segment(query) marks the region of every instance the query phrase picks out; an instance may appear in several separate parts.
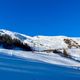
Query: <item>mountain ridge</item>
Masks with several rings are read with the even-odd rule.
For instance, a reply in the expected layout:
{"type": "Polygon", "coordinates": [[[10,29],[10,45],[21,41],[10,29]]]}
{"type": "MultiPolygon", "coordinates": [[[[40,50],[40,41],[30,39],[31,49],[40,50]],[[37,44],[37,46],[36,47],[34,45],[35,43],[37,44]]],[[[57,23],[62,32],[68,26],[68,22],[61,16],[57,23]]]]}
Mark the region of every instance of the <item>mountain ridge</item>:
{"type": "Polygon", "coordinates": [[[64,57],[76,59],[77,61],[77,59],[80,60],[79,58],[80,58],[79,52],[80,50],[80,38],[73,37],[59,36],[33,36],[33,37],[26,35],[15,32],[10,31],[2,29],[0,29],[0,48],[10,49],[17,50],[30,51],[34,52],[38,52],[42,53],[42,52],[46,53],[44,52],[51,54],[49,53],[57,54],[64,57]]]}

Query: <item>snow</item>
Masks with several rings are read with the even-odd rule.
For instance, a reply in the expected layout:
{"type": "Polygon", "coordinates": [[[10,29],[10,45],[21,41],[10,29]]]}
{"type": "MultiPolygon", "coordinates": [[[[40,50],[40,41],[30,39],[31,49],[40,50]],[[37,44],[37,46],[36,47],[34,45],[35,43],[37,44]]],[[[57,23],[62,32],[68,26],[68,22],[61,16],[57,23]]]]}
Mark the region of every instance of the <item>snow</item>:
{"type": "Polygon", "coordinates": [[[13,38],[11,39],[15,38],[20,39],[23,43],[24,45],[26,43],[35,50],[37,51],[41,51],[51,49],[60,49],[67,48],[67,45],[64,41],[64,39],[69,39],[73,39],[74,41],[78,41],[76,42],[80,44],[80,38],[76,38],[72,37],[72,38],[71,37],[61,36],[33,36],[33,37],[26,35],[15,32],[12,32],[7,30],[1,29],[0,32],[2,34],[7,34],[13,38]]]}
{"type": "Polygon", "coordinates": [[[2,35],[6,34],[12,37],[12,39],[16,38],[22,41],[24,45],[26,42],[35,52],[22,51],[16,50],[0,49],[0,52],[4,52],[2,53],[12,56],[16,56],[18,57],[27,59],[28,58],[39,61],[47,62],[47,63],[60,65],[73,66],[79,66],[80,68],[80,62],[77,62],[80,61],[80,48],[75,48],[75,47],[70,49],[69,47],[68,49],[68,45],[64,42],[64,39],[70,39],[76,42],[80,45],[80,39],[79,37],[75,37],[59,36],[33,36],[33,37],[23,34],[18,33],[16,32],[12,32],[7,30],[1,29],[0,32],[1,36],[2,35]],[[72,59],[65,57],[64,57],[60,55],[58,54],[60,53],[56,54],[51,52],[47,53],[48,52],[43,52],[41,51],[48,50],[53,50],[55,49],[62,49],[60,50],[66,49],[66,50],[68,54],[69,55],[70,55],[72,59]],[[78,61],[76,61],[77,59],[78,61]]]}
{"type": "Polygon", "coordinates": [[[12,37],[12,39],[17,38],[14,34],[16,32],[12,32],[7,30],[1,29],[0,32],[2,35],[6,34],[12,37]]]}
{"type": "Polygon", "coordinates": [[[67,49],[68,54],[71,55],[72,58],[76,60],[80,61],[80,49],[72,48],[74,49],[67,49]]]}
{"type": "Polygon", "coordinates": [[[61,65],[69,67],[80,67],[80,63],[67,58],[62,57],[56,54],[51,53],[49,54],[42,52],[34,52],[36,53],[23,51],[12,50],[4,49],[0,49],[0,53],[2,53],[6,55],[12,56],[16,56],[20,58],[27,59],[31,59],[32,60],[45,62],[51,64],[61,65]]]}
{"type": "Polygon", "coordinates": [[[7,34],[12,37],[12,39],[16,38],[21,40],[25,45],[26,42],[29,46],[38,51],[40,51],[50,49],[54,49],[57,48],[55,49],[62,48],[67,47],[67,46],[63,41],[64,38],[67,38],[64,36],[53,36],[55,37],[51,36],[36,36],[32,37],[22,34],[14,32],[9,31],[7,30],[1,29],[0,32],[2,34],[7,34]],[[56,45],[56,46],[55,47],[55,45],[56,45]],[[33,48],[33,47],[34,47],[35,48],[33,48]]]}
{"type": "Polygon", "coordinates": [[[41,48],[41,50],[54,49],[65,48],[63,47],[67,48],[67,46],[64,42],[63,39],[67,37],[61,36],[39,36],[37,37],[33,37],[33,43],[35,43],[34,46],[35,44],[35,49],[38,50],[36,48],[38,48],[39,51],[41,48]]]}

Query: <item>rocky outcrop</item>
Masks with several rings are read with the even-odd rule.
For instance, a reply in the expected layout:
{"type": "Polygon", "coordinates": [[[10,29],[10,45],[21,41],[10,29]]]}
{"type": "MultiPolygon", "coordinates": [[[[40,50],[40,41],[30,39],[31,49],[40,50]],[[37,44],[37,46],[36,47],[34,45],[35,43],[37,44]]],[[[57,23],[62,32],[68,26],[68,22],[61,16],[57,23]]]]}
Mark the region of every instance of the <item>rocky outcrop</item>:
{"type": "Polygon", "coordinates": [[[6,34],[2,35],[0,35],[0,46],[7,49],[20,49],[28,51],[32,51],[32,48],[30,46],[29,47],[27,43],[23,44],[23,42],[22,42],[18,39],[16,38],[12,39],[12,37],[6,34]]]}
{"type": "Polygon", "coordinates": [[[41,51],[44,52],[50,53],[50,52],[61,55],[61,56],[68,57],[70,55],[67,53],[67,49],[63,48],[64,49],[51,49],[41,51]]]}
{"type": "Polygon", "coordinates": [[[64,41],[68,46],[68,48],[77,47],[75,48],[80,48],[80,45],[75,41],[71,39],[64,39],[64,41]]]}

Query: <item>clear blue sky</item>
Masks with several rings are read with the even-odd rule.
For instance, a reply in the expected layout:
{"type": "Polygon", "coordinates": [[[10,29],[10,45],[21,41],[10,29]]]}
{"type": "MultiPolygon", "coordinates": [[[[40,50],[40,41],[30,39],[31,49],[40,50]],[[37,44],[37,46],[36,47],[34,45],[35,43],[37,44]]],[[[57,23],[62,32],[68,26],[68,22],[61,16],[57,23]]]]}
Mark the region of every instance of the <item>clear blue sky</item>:
{"type": "Polygon", "coordinates": [[[0,28],[2,28],[10,30],[15,31],[26,34],[31,35],[59,35],[76,36],[80,36],[80,0],[0,0],[0,28]]]}

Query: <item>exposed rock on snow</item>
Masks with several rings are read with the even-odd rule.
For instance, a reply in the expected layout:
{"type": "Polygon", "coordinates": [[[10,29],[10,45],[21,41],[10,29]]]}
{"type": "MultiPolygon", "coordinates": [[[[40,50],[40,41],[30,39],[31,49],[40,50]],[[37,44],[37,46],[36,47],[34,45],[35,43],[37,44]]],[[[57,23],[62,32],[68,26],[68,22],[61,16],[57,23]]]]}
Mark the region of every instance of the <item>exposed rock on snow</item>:
{"type": "Polygon", "coordinates": [[[23,42],[17,38],[13,38],[9,35],[7,34],[3,34],[5,35],[0,35],[0,46],[7,49],[20,49],[28,51],[32,51],[31,47],[28,46],[27,43],[23,44],[23,42]]]}

